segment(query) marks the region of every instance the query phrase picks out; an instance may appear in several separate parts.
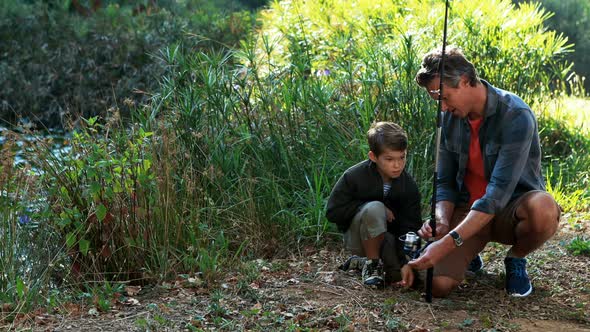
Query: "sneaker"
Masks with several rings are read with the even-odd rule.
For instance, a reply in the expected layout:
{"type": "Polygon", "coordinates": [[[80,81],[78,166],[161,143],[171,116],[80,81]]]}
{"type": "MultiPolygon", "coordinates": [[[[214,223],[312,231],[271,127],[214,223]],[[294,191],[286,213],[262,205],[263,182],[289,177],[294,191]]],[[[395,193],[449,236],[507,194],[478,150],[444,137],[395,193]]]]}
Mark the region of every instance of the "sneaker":
{"type": "Polygon", "coordinates": [[[469,264],[468,268],[468,272],[470,272],[474,274],[476,274],[482,270],[484,264],[482,259],[480,255],[478,254],[469,264]]]}
{"type": "Polygon", "coordinates": [[[362,275],[363,283],[367,286],[382,286],[384,282],[382,274],[382,268],[378,259],[372,259],[374,260],[367,259],[363,267],[362,271],[362,275]]]}
{"type": "Polygon", "coordinates": [[[345,262],[338,267],[339,269],[344,271],[355,270],[361,271],[365,265],[366,257],[362,257],[355,255],[353,255],[348,258],[345,262]]]}
{"type": "Polygon", "coordinates": [[[532,286],[528,275],[526,269],[526,265],[527,261],[525,258],[507,257],[504,260],[506,271],[506,290],[509,295],[517,297],[525,297],[529,295],[532,291],[532,286]]]}

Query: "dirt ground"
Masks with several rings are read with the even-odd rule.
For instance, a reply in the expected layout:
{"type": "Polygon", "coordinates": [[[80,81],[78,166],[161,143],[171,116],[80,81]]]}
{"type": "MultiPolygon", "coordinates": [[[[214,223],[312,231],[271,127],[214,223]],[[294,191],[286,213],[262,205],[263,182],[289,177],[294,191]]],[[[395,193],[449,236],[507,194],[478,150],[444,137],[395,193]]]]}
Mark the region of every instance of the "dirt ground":
{"type": "Polygon", "coordinates": [[[578,216],[565,215],[558,234],[541,249],[529,256],[528,270],[534,286],[533,294],[525,298],[508,297],[503,289],[504,276],[503,259],[507,247],[490,243],[482,254],[485,263],[484,272],[466,281],[446,299],[434,299],[432,303],[426,303],[419,291],[388,287],[382,290],[368,289],[363,286],[358,273],[341,271],[336,268],[346,257],[338,245],[322,250],[309,248],[282,259],[252,261],[239,266],[215,287],[204,288],[199,276],[180,276],[177,281],[147,288],[130,287],[116,299],[108,312],[102,312],[91,306],[72,305],[54,313],[37,313],[0,327],[6,330],[39,331],[201,331],[205,330],[292,331],[545,331],[590,331],[590,273],[588,256],[575,256],[567,252],[565,246],[576,235],[590,235],[590,221],[578,216]]]}

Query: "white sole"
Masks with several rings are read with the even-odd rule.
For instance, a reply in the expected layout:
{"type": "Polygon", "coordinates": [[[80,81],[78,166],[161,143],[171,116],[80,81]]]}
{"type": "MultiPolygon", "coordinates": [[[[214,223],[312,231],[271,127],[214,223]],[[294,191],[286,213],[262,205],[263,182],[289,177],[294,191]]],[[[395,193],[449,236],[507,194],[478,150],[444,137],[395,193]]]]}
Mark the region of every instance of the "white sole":
{"type": "Polygon", "coordinates": [[[531,286],[528,291],[523,294],[515,293],[509,294],[510,296],[515,297],[526,297],[532,293],[533,287],[531,286]]]}

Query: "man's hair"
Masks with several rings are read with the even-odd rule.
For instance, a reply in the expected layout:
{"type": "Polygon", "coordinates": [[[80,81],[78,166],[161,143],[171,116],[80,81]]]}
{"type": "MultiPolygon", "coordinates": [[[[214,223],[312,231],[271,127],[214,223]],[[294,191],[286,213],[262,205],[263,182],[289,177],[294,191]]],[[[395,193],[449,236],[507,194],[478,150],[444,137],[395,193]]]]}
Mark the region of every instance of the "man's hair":
{"type": "Polygon", "coordinates": [[[373,123],[367,134],[369,147],[372,152],[377,156],[378,156],[387,148],[394,151],[402,151],[407,149],[408,143],[407,133],[398,125],[392,122],[377,122],[373,123]]]}
{"type": "MultiPolygon", "coordinates": [[[[445,49],[444,74],[443,83],[451,87],[456,88],[461,80],[461,76],[466,75],[470,85],[474,86],[480,82],[477,72],[473,64],[466,59],[460,48],[451,46],[445,49]]],[[[439,76],[440,72],[440,64],[442,56],[442,49],[435,49],[425,55],[422,62],[421,67],[416,75],[415,79],[419,86],[425,87],[435,78],[439,76]]]]}

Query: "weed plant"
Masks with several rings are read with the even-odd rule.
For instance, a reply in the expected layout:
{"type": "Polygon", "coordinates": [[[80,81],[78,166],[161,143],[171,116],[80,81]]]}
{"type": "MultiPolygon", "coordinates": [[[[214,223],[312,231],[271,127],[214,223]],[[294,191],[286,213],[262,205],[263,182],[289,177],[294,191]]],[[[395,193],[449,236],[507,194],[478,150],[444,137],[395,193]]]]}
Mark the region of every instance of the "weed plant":
{"type": "Polygon", "coordinates": [[[590,256],[590,240],[587,239],[582,237],[575,237],[566,247],[572,254],[577,256],[581,255],[590,256]]]}

